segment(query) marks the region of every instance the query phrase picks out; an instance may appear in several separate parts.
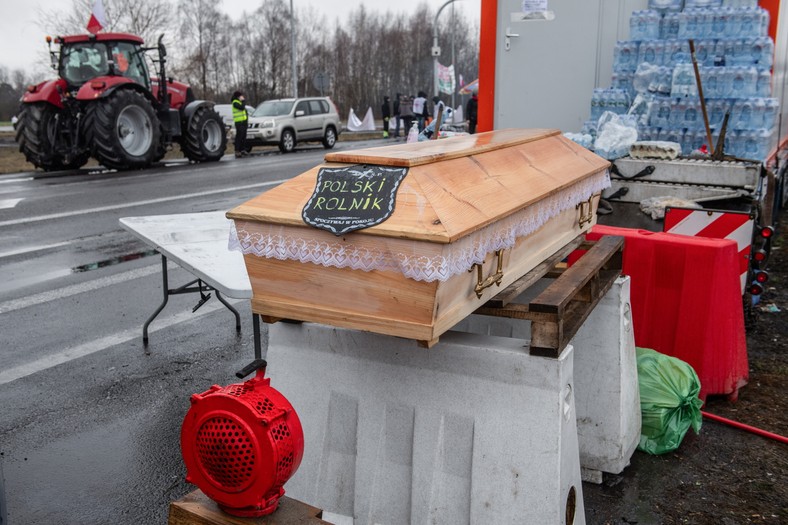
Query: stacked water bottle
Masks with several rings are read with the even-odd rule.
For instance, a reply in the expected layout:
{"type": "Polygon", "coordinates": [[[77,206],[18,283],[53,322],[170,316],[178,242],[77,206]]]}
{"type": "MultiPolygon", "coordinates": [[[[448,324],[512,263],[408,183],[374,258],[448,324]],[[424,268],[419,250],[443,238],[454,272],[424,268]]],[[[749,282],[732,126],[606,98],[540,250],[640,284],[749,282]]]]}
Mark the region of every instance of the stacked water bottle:
{"type": "Polygon", "coordinates": [[[590,118],[582,132],[594,135],[599,116],[606,110],[622,113],[619,105],[625,93],[627,101],[646,101],[648,109],[639,114],[638,140],[657,140],[679,142],[685,156],[708,142],[699,99],[688,39],[693,40],[705,97],[707,113],[715,144],[708,146],[711,151],[716,144],[725,114],[729,113],[725,145],[726,154],[763,161],[770,148],[779,108],[777,99],[771,98],[771,70],[775,43],[767,36],[768,12],[757,6],[757,0],[649,0],[649,10],[633,11],[630,21],[630,40],[618,42],[614,50],[614,71],[610,89],[595,89],[592,97],[590,118]]]}

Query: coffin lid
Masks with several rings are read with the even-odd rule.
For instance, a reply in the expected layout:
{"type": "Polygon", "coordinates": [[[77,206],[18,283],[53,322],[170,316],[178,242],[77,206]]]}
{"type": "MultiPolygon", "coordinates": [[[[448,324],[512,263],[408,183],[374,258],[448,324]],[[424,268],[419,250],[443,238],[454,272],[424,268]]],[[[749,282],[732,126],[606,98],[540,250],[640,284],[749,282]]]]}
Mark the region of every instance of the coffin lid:
{"type": "Polygon", "coordinates": [[[415,143],[327,153],[324,163],[230,210],[226,216],[231,219],[311,228],[303,222],[301,212],[313,193],[320,168],[364,164],[401,167],[408,167],[409,171],[399,187],[394,213],[384,223],[346,235],[374,235],[444,243],[450,243],[608,168],[610,163],[561,135],[560,131],[548,129],[507,129],[415,143]]]}

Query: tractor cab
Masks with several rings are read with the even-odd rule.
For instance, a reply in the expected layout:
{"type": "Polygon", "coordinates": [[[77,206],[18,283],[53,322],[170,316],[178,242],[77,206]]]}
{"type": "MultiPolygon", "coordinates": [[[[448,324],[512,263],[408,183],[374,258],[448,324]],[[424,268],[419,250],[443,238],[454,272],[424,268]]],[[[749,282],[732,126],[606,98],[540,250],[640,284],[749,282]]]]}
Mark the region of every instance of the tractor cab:
{"type": "Polygon", "coordinates": [[[142,40],[132,35],[116,34],[100,34],[59,37],[55,42],[60,44],[60,53],[57,66],[59,74],[71,87],[78,87],[96,78],[106,76],[123,76],[142,86],[147,90],[152,89],[145,58],[145,50],[142,46],[142,40]]]}
{"type": "Polygon", "coordinates": [[[210,101],[196,100],[190,87],[167,77],[165,69],[166,51],[161,37],[156,48],[145,48],[140,37],[124,33],[102,33],[48,38],[53,68],[58,71],[58,77],[30,86],[22,97],[16,139],[28,162],[47,171],[80,168],[92,156],[108,169],[144,169],[163,158],[168,148],[176,141],[187,158],[194,162],[217,161],[221,159],[226,147],[226,136],[222,119],[210,101]],[[159,55],[151,60],[158,65],[158,78],[151,78],[146,62],[146,51],[157,51],[159,55]],[[53,42],[60,48],[52,50],[53,42]]]}

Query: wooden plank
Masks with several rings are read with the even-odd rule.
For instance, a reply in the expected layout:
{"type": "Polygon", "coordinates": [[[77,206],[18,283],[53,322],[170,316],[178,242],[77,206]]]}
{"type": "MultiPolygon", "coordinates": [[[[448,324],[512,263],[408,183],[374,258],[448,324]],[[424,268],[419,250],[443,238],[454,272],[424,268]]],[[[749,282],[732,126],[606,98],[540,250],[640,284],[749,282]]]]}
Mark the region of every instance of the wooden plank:
{"type": "Polygon", "coordinates": [[[475,311],[476,314],[513,318],[531,321],[531,339],[528,351],[533,355],[557,358],[601,299],[609,290],[621,271],[621,256],[623,245],[623,238],[606,236],[596,243],[587,253],[528,305],[513,303],[501,306],[492,306],[490,302],[475,311]],[[534,303],[540,306],[534,309],[534,303]]]}
{"type": "Polygon", "coordinates": [[[460,157],[490,152],[543,138],[547,136],[560,134],[560,130],[548,129],[506,129],[472,135],[465,135],[444,139],[437,144],[432,141],[424,141],[410,144],[403,143],[380,147],[326,153],[325,158],[326,162],[354,164],[374,164],[387,166],[410,167],[450,160],[460,157]]]}
{"type": "Polygon", "coordinates": [[[270,515],[258,518],[242,518],[233,516],[222,511],[215,502],[203,494],[200,490],[197,490],[170,504],[169,511],[168,525],[330,525],[330,523],[322,519],[322,510],[294,499],[284,496],[280,500],[279,508],[270,515]]]}
{"type": "Polygon", "coordinates": [[[530,304],[531,311],[548,312],[562,315],[563,311],[579,290],[583,288],[609,261],[618,262],[612,257],[623,249],[624,237],[606,236],[600,239],[593,248],[582,257],[558,279],[554,282],[536,298],[530,304]]]}
{"type": "Polygon", "coordinates": [[[601,270],[597,280],[598,285],[595,289],[595,293],[590,302],[572,301],[564,311],[563,316],[558,322],[542,322],[532,321],[532,336],[535,329],[541,334],[555,334],[555,338],[544,337],[536,341],[532,338],[529,354],[557,358],[574,336],[601,299],[609,290],[620,274],[620,270],[615,270],[601,270]]]}
{"type": "Polygon", "coordinates": [[[509,304],[520,295],[525,290],[531,286],[547,274],[562,260],[584,243],[585,235],[579,235],[568,244],[560,249],[536,267],[510,285],[505,289],[499,293],[484,306],[492,308],[501,308],[509,304]]]}

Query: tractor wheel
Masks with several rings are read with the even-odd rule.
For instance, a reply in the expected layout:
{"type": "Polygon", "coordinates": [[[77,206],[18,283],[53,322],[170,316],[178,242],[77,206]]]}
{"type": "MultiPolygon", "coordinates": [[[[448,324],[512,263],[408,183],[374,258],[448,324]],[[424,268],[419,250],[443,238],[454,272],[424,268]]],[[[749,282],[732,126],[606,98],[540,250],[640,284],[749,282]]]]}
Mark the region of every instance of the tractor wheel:
{"type": "Polygon", "coordinates": [[[185,155],[189,160],[197,162],[218,161],[223,157],[226,147],[226,135],[223,120],[213,108],[205,106],[197,109],[193,115],[181,139],[181,147],[185,155]]]}
{"type": "Polygon", "coordinates": [[[19,145],[19,151],[25,155],[26,160],[38,168],[48,171],[76,169],[84,165],[89,158],[89,151],[79,152],[70,159],[65,158],[54,149],[58,138],[58,124],[57,120],[62,113],[58,108],[48,103],[39,102],[30,104],[21,104],[16,131],[16,140],[19,145]]]}
{"type": "Polygon", "coordinates": [[[325,149],[332,149],[334,146],[337,140],[336,130],[330,125],[326,130],[322,142],[325,149]]]}
{"type": "Polygon", "coordinates": [[[282,153],[289,153],[293,151],[296,143],[295,136],[292,130],[288,129],[284,129],[282,133],[279,145],[279,148],[282,153]]]}
{"type": "Polygon", "coordinates": [[[141,94],[128,89],[115,91],[107,97],[96,101],[88,105],[84,125],[85,135],[91,145],[93,156],[105,167],[119,170],[148,168],[161,155],[161,134],[159,122],[149,101],[141,94]]]}

